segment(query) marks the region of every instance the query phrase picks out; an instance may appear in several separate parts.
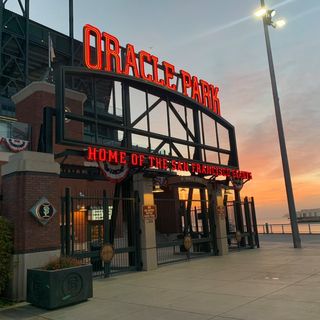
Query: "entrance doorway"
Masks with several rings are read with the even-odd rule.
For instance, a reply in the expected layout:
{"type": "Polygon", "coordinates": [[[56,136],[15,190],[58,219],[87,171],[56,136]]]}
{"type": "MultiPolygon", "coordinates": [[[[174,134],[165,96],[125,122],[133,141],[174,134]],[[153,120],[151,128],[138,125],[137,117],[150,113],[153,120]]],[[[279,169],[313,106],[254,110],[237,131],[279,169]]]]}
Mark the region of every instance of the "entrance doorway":
{"type": "Polygon", "coordinates": [[[204,256],[217,254],[217,249],[215,239],[215,229],[213,203],[209,201],[206,187],[191,184],[182,186],[172,186],[164,192],[154,194],[154,200],[157,207],[156,233],[157,255],[158,265],[204,256]],[[192,243],[189,250],[186,249],[184,241],[186,236],[190,236],[192,243]]]}

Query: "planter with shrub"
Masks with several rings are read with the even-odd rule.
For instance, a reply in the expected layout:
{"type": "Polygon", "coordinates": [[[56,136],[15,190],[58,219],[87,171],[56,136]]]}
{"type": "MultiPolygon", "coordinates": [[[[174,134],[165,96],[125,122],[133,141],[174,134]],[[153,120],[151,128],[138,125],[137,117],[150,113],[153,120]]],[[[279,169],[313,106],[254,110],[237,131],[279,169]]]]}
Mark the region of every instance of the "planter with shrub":
{"type": "Polygon", "coordinates": [[[92,281],[92,265],[82,265],[75,259],[68,257],[61,257],[49,263],[42,269],[29,269],[27,272],[27,302],[39,307],[47,309],[54,309],[84,301],[93,296],[92,281]]]}

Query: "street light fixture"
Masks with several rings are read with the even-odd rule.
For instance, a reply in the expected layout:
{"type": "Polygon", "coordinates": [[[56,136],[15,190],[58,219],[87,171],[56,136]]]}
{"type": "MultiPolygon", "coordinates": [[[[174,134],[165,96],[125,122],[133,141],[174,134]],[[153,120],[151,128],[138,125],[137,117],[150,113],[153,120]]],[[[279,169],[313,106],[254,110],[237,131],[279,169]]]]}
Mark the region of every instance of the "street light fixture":
{"type": "Polygon", "coordinates": [[[260,17],[264,16],[267,12],[267,9],[263,7],[262,7],[254,13],[256,15],[254,16],[260,17]]]}
{"type": "Polygon", "coordinates": [[[286,21],[283,19],[275,21],[275,27],[281,28],[282,27],[286,24],[286,21]]]}
{"type": "Polygon", "coordinates": [[[274,10],[266,10],[264,0],[260,0],[261,4],[261,9],[257,11],[255,15],[263,18],[263,22],[266,45],[269,67],[272,88],[275,111],[276,121],[277,125],[280,148],[283,169],[286,189],[287,199],[289,209],[289,213],[292,231],[293,242],[294,248],[301,248],[301,241],[297,222],[295,205],[294,200],[289,166],[287,153],[284,132],[281,113],[278,93],[277,89],[276,80],[269,36],[268,26],[277,27],[281,27],[285,25],[285,21],[283,19],[276,21],[272,20],[276,13],[274,10]]]}

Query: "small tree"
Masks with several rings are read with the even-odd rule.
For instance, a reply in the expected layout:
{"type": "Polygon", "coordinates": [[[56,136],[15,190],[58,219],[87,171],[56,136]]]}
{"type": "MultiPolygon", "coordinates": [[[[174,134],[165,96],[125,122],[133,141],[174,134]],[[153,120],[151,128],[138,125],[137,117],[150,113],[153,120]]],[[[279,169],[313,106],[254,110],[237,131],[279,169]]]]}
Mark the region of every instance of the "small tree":
{"type": "Polygon", "coordinates": [[[10,267],[11,257],[13,246],[13,231],[12,226],[7,219],[0,216],[0,294],[2,293],[6,286],[10,276],[11,272],[10,267]]]}

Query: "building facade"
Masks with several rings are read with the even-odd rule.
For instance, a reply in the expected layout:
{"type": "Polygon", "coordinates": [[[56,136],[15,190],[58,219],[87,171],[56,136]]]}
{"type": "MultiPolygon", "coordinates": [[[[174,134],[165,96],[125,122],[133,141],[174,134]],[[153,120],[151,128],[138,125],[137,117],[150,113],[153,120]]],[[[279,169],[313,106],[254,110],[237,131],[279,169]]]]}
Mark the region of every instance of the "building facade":
{"type": "Polygon", "coordinates": [[[29,20],[29,1],[26,0],[22,16],[4,9],[5,1],[1,1],[0,75],[1,117],[2,138],[0,147],[2,202],[1,214],[14,223],[14,270],[10,290],[12,298],[25,299],[26,269],[41,266],[55,255],[69,255],[93,265],[94,275],[108,276],[113,273],[125,271],[152,270],[160,264],[204,256],[227,254],[230,248],[253,248],[259,246],[256,224],[254,202],[252,198],[241,198],[240,193],[244,184],[253,178],[250,172],[240,170],[237,152],[235,129],[221,114],[218,87],[176,68],[166,60],[160,64],[157,57],[143,50],[136,52],[133,45],[122,46],[117,38],[91,25],[85,25],[83,43],[73,39],[73,26],[69,37],[29,20]],[[113,252],[112,259],[106,260],[103,253],[106,248],[113,252]],[[54,46],[55,60],[50,54],[54,46]]]}

